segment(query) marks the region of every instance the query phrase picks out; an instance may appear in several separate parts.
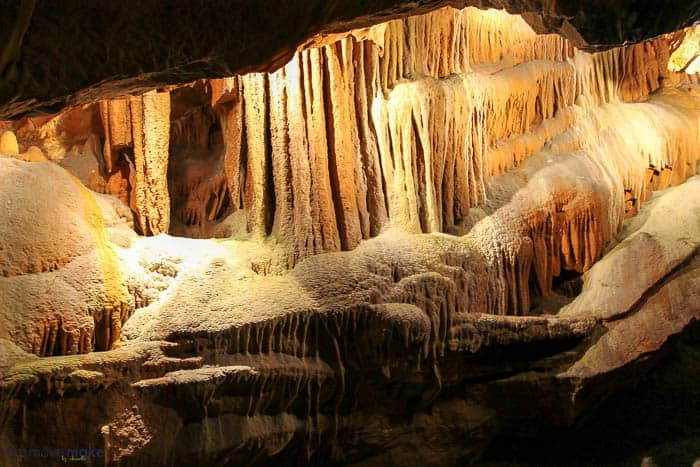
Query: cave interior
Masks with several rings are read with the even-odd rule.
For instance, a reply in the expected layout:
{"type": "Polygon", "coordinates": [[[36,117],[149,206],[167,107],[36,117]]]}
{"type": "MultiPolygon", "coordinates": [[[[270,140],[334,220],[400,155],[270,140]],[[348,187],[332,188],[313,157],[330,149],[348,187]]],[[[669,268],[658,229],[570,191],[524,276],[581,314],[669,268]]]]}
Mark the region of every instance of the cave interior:
{"type": "Polygon", "coordinates": [[[536,465],[700,465],[700,22],[699,2],[561,1],[306,1],[99,2],[23,0],[8,5],[0,24],[0,350],[0,466],[64,465],[68,461],[111,466],[355,465],[359,466],[536,465]]]}

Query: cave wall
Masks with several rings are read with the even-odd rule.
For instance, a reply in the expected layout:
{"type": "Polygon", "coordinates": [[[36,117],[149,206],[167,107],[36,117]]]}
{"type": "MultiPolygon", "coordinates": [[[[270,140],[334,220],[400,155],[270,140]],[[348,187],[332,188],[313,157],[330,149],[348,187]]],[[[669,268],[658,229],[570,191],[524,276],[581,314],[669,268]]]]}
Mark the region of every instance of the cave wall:
{"type": "MultiPolygon", "coordinates": [[[[16,154],[31,154],[59,163],[94,191],[116,196],[133,210],[136,230],[145,235],[165,233],[197,238],[239,238],[268,245],[250,264],[261,275],[282,274],[313,255],[355,249],[361,242],[392,228],[412,233],[467,234],[490,266],[478,312],[529,315],[533,297],[549,295],[557,278],[570,272],[580,274],[590,270],[627,217],[633,216],[652,191],[678,184],[695,172],[697,133],[694,109],[680,112],[641,103],[656,91],[696,80],[693,74],[669,71],[669,58],[685,35],[681,32],[638,44],[589,55],[558,35],[537,35],[521,17],[494,10],[442,8],[428,14],[395,20],[348,33],[332,35],[295,55],[279,71],[197,81],[179,88],[103,101],[51,117],[27,118],[9,125],[20,138],[16,154]],[[524,178],[508,182],[524,193],[490,182],[514,170],[538,154],[524,178]],[[574,152],[586,152],[585,162],[571,161],[575,169],[550,169],[541,161],[564,157],[562,168],[574,152]],[[487,215],[491,220],[471,228],[487,215]]],[[[151,301],[136,294],[125,309],[124,317],[151,301]]]]}
{"type": "MultiPolygon", "coordinates": [[[[695,29],[590,55],[558,35],[537,35],[524,19],[501,11],[444,9],[379,24],[313,38],[276,71],[199,80],[72,108],[58,114],[0,123],[0,206],[8,206],[9,220],[0,226],[0,454],[27,446],[99,446],[104,463],[131,465],[337,463],[449,465],[478,461],[500,437],[525,438],[574,426],[611,395],[643,378],[699,319],[700,177],[696,176],[700,138],[700,94],[693,70],[695,29]]],[[[42,465],[34,458],[14,456],[9,465],[42,465]]]]}
{"type": "MultiPolygon", "coordinates": [[[[326,45],[299,52],[276,73],[253,74],[199,83],[199,93],[211,98],[211,104],[197,103],[201,111],[173,118],[174,132],[191,134],[183,138],[198,141],[199,155],[180,154],[174,161],[190,160],[179,170],[171,169],[171,186],[179,195],[172,208],[178,225],[175,233],[196,237],[227,236],[244,231],[277,238],[286,251],[272,260],[272,270],[286,270],[311,254],[351,249],[388,227],[399,227],[412,232],[453,232],[474,206],[486,200],[486,187],[491,177],[512,170],[582,118],[584,111],[609,103],[639,101],[660,88],[691,79],[688,74],[670,72],[667,66],[677,35],[594,54],[583,53],[558,35],[536,35],[522,18],[493,10],[443,8],[426,15],[392,21],[342,37],[329,37],[326,45]],[[225,148],[212,149],[207,136],[214,127],[225,148]],[[245,217],[245,229],[238,215],[235,222],[224,222],[227,215],[240,210],[245,217]],[[211,155],[202,170],[201,152],[211,155]]],[[[653,156],[648,165],[652,172],[676,166],[675,182],[682,181],[693,166],[685,149],[682,156],[653,156]]],[[[648,197],[646,177],[638,170],[634,180],[625,173],[628,211],[648,197]]],[[[590,268],[591,258],[582,265],[565,264],[570,269],[584,270],[590,268]]],[[[605,242],[602,238],[591,257],[597,258],[605,242]]],[[[105,147],[122,145],[118,138],[105,147]]],[[[608,218],[595,220],[602,225],[609,223],[608,218]]]]}

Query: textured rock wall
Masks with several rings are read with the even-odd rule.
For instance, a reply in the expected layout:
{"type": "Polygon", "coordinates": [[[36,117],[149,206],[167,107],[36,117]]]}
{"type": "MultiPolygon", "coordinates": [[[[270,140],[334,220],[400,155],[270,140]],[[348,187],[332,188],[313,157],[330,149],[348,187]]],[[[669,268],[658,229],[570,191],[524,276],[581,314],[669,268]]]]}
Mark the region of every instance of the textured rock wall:
{"type": "MultiPolygon", "coordinates": [[[[700,180],[696,174],[700,139],[700,95],[695,76],[668,71],[668,62],[680,34],[590,56],[556,35],[537,36],[522,19],[499,12],[444,10],[317,39],[278,71],[196,82],[180,88],[108,101],[53,116],[3,124],[0,146],[0,203],[9,215],[0,226],[0,451],[28,446],[95,446],[103,450],[105,464],[131,465],[337,463],[452,465],[478,461],[498,438],[571,426],[620,388],[637,382],[697,320],[700,180]],[[136,215],[113,197],[97,195],[79,182],[127,201],[136,215]]],[[[10,465],[41,465],[35,459],[12,457],[10,465]]]]}
{"type": "MultiPolygon", "coordinates": [[[[488,261],[478,312],[529,315],[533,296],[549,296],[555,279],[567,271],[583,273],[593,266],[622,224],[654,190],[682,182],[696,170],[698,131],[695,102],[670,92],[647,103],[631,104],[662,88],[694,80],[691,75],[667,71],[674,36],[591,55],[578,50],[558,35],[536,35],[522,18],[497,11],[444,9],[324,39],[326,43],[297,53],[280,71],[199,82],[177,90],[107,101],[44,120],[29,119],[14,124],[21,143],[9,132],[1,140],[3,153],[27,160],[44,160],[42,149],[93,189],[115,195],[132,206],[139,230],[147,235],[169,232],[196,237],[216,236],[241,238],[274,245],[250,260],[255,272],[281,274],[312,255],[355,249],[361,242],[391,228],[413,233],[467,234],[477,252],[488,261]]],[[[110,348],[120,331],[109,310],[95,319],[100,332],[94,348],[110,348]]],[[[106,302],[129,302],[123,316],[155,299],[151,293],[133,285],[133,298],[106,302]]],[[[36,261],[52,263],[52,254],[36,253],[36,261]]],[[[113,262],[98,255],[104,270],[113,262]]]]}
{"type": "MultiPolygon", "coordinates": [[[[429,14],[385,23],[343,38],[330,38],[328,45],[300,52],[285,66],[273,74],[255,74],[210,82],[212,103],[220,117],[225,151],[223,164],[233,211],[245,211],[247,230],[276,237],[286,244],[287,252],[277,267],[288,268],[312,254],[355,248],[360,241],[374,236],[389,225],[415,232],[453,231],[475,205],[485,200],[488,179],[516,167],[583,116],[583,110],[611,102],[641,100],[664,85],[672,85],[688,76],[667,71],[671,37],[592,55],[579,51],[557,35],[537,36],[523,19],[503,12],[445,8],[429,14]]],[[[198,215],[185,221],[205,232],[214,230],[210,216],[198,215]]],[[[642,181],[635,181],[629,196],[630,204],[644,198],[642,181]]],[[[221,181],[209,185],[220,199],[221,181]]],[[[664,170],[661,161],[649,161],[653,170],[664,170]]]]}
{"type": "MultiPolygon", "coordinates": [[[[426,465],[456,465],[465,460],[477,462],[495,436],[570,426],[579,414],[587,414],[617,388],[627,386],[656,363],[657,357],[698,318],[697,301],[682,302],[697,295],[697,260],[691,250],[670,276],[659,267],[648,291],[634,290],[635,305],[618,307],[609,319],[580,311],[573,316],[512,317],[483,314],[486,264],[467,238],[419,234],[410,235],[394,231],[362,243],[357,250],[312,257],[288,276],[260,278],[244,271],[243,248],[197,240],[144,238],[141,262],[164,265],[163,254],[179,255],[169,293],[147,309],[141,310],[127,323],[125,347],[108,352],[35,360],[0,339],[1,348],[10,361],[0,383],[2,447],[73,445],[82,442],[104,450],[106,461],[142,465],[219,464],[222,456],[255,466],[281,462],[395,463],[408,458],[426,465]],[[47,421],[66,413],[79,415],[80,422],[55,427],[47,421]]],[[[674,244],[663,232],[679,230],[692,240],[700,238],[697,204],[700,178],[668,190],[641,208],[640,222],[627,224],[619,250],[601,261],[595,282],[618,278],[620,270],[631,270],[648,252],[648,236],[674,244]],[[667,229],[651,228],[673,218],[667,229]]],[[[17,465],[41,465],[27,457],[17,465]]]]}
{"type": "Polygon", "coordinates": [[[105,174],[114,174],[120,151],[129,151],[131,175],[133,181],[130,196],[130,205],[136,214],[141,232],[146,235],[153,235],[169,231],[170,201],[167,182],[167,172],[169,155],[170,115],[170,96],[168,92],[150,92],[139,97],[135,97],[100,103],[100,110],[106,139],[103,155],[105,174]]]}
{"type": "MultiPolygon", "coordinates": [[[[148,98],[105,100],[100,105],[101,128],[83,129],[82,148],[76,151],[95,161],[91,174],[63,154],[74,142],[70,139],[33,135],[26,128],[39,125],[43,135],[77,132],[80,127],[57,117],[48,122],[19,125],[23,147],[35,141],[55,160],[59,160],[93,189],[118,196],[137,212],[142,233],[168,232],[168,195],[172,191],[173,233],[196,237],[225,236],[241,229],[241,222],[221,222],[238,209],[245,210],[245,230],[265,235],[273,232],[290,247],[287,258],[278,262],[283,269],[314,253],[354,248],[359,240],[376,235],[385,225],[400,225],[416,231],[450,231],[482,198],[489,176],[506,172],[543,148],[547,141],[570,126],[575,119],[574,104],[584,108],[618,99],[640,100],[663,85],[672,85],[687,74],[668,72],[667,63],[677,35],[593,55],[581,52],[557,35],[537,36],[522,18],[494,11],[442,9],[426,15],[388,22],[344,36],[331,34],[320,42],[328,45],[300,52],[277,73],[204,81],[192,86],[211,103],[210,107],[178,90],[170,99],[176,110],[170,121],[170,150],[161,144],[160,157],[170,151],[169,186],[145,188],[146,170],[158,181],[168,168],[164,159],[150,166],[135,162],[134,135],[142,124],[128,107],[148,98]],[[104,137],[104,157],[93,140],[104,137]],[[217,142],[206,136],[215,130],[217,142]],[[191,133],[195,141],[180,138],[191,133]]],[[[95,108],[87,108],[72,119],[94,121],[95,108]]]]}
{"type": "Polygon", "coordinates": [[[281,273],[314,254],[351,249],[389,227],[412,232],[465,233],[482,210],[473,210],[478,204],[497,205],[487,188],[492,177],[510,171],[544,149],[558,155],[592,147],[616,183],[603,194],[567,187],[548,201],[527,200],[501,221],[509,239],[526,218],[528,234],[510,243],[483,237],[481,247],[497,268],[503,298],[494,301],[492,312],[527,313],[530,301],[527,287],[533,267],[538,293],[548,295],[553,279],[566,270],[584,272],[598,258],[625,216],[633,215],[651,190],[682,181],[693,170],[695,130],[691,121],[678,123],[678,132],[639,116],[647,114],[611,105],[641,100],[658,89],[695,79],[686,73],[669,71],[668,61],[678,35],[594,54],[582,52],[558,35],[537,35],[521,17],[494,10],[442,8],[429,14],[391,21],[351,33],[334,35],[297,54],[277,72],[201,81],[172,92],[157,92],[99,103],[99,129],[94,125],[96,106],[51,119],[32,133],[33,121],[16,124],[23,148],[34,141],[95,190],[118,196],[133,208],[140,231],[147,235],[168,232],[195,237],[252,236],[278,245],[257,267],[262,273],[281,273]],[[95,162],[95,175],[81,175],[80,157],[95,162]],[[610,126],[615,118],[633,122],[622,136],[610,126]],[[44,135],[80,134],[89,136],[40,138],[44,135]],[[640,154],[619,161],[613,149],[622,154],[640,154]],[[63,154],[75,140],[79,149],[63,154]],[[101,149],[95,141],[105,138],[101,149]]]}
{"type": "Polygon", "coordinates": [[[107,226],[120,218],[111,202],[90,191],[64,169],[50,162],[23,162],[0,155],[0,163],[6,187],[0,194],[3,205],[8,208],[7,221],[2,224],[0,246],[0,338],[9,339],[25,351],[44,356],[73,354],[110,349],[120,340],[121,328],[135,308],[123,280],[121,264],[107,233],[107,226]]]}

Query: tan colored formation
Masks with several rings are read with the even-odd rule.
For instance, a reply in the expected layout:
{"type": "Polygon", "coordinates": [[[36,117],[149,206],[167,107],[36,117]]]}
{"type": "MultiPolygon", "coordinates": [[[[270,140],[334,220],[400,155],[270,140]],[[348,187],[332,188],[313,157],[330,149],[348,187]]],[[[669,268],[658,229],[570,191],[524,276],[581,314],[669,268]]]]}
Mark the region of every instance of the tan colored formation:
{"type": "Polygon", "coordinates": [[[41,149],[35,146],[29,147],[26,152],[20,153],[16,135],[11,131],[5,131],[0,136],[0,154],[13,157],[17,159],[26,161],[27,162],[41,162],[47,160],[41,149]]]}
{"type": "MultiPolygon", "coordinates": [[[[696,170],[700,110],[696,88],[662,92],[640,103],[662,87],[693,82],[693,76],[667,71],[673,37],[669,37],[593,55],[579,52],[558,35],[536,35],[522,19],[502,12],[444,8],[423,16],[391,21],[350,35],[319,39],[317,46],[298,52],[290,62],[274,73],[258,73],[195,84],[210,94],[205,111],[182,112],[179,91],[153,91],[140,96],[101,102],[98,107],[70,111],[40,127],[55,140],[59,128],[90,132],[61,163],[72,171],[76,154],[89,156],[105,179],[99,187],[128,201],[144,236],[171,232],[170,216],[186,226],[180,233],[209,237],[219,224],[240,228],[254,251],[241,267],[261,275],[285,272],[313,255],[356,249],[363,242],[391,228],[414,234],[444,232],[461,235],[470,253],[486,260],[474,311],[503,315],[530,314],[532,290],[546,297],[563,270],[586,272],[597,261],[625,219],[633,215],[654,190],[682,182],[696,170]],[[199,158],[197,151],[214,151],[214,135],[218,132],[220,154],[199,158]],[[105,142],[94,131],[92,112],[98,112],[105,142]]],[[[133,291],[167,289],[128,284],[136,299],[121,296],[120,267],[92,208],[83,212],[94,242],[94,259],[105,279],[100,312],[89,311],[97,328],[94,348],[107,349],[119,339],[121,327],[136,306],[158,300],[158,293],[133,291]]],[[[11,132],[0,137],[0,149],[15,157],[40,160],[41,150],[29,148],[25,154],[11,132]]],[[[44,254],[31,272],[48,272],[65,267],[69,260],[44,254]]],[[[53,323],[40,335],[50,335],[63,325],[53,323]]],[[[32,346],[39,354],[51,353],[43,343],[32,346]]]]}
{"type": "MultiPolygon", "coordinates": [[[[184,193],[176,193],[171,208],[178,221],[194,228],[179,229],[192,236],[216,235],[211,228],[225,211],[245,210],[246,229],[263,237],[272,234],[287,247],[280,265],[283,270],[316,253],[354,249],[360,241],[376,235],[389,224],[422,233],[449,230],[485,198],[485,188],[491,176],[507,172],[543,149],[546,142],[569,128],[578,117],[573,104],[586,108],[620,100],[640,100],[662,86],[686,78],[666,70],[673,36],[593,55],[580,52],[559,35],[536,35],[522,18],[494,10],[441,8],[429,14],[391,21],[364,30],[309,41],[315,47],[300,52],[280,71],[209,81],[211,102],[221,126],[226,150],[219,172],[193,170],[194,174],[171,174],[172,185],[184,193]]],[[[153,93],[141,97],[102,102],[101,109],[106,139],[104,154],[106,171],[114,170],[118,151],[133,148],[135,157],[130,203],[138,215],[144,234],[167,232],[167,162],[156,155],[168,145],[154,141],[150,150],[138,143],[135,128],[146,128],[136,108],[163,95],[158,105],[165,106],[165,94],[153,93]]],[[[199,131],[208,129],[202,121],[188,123],[199,131]]],[[[174,121],[173,133],[181,130],[174,121]]],[[[161,107],[161,120],[168,111],[161,107]]],[[[630,207],[637,201],[629,195],[630,207]]]]}
{"type": "Polygon", "coordinates": [[[122,275],[120,262],[109,236],[107,218],[117,219],[112,202],[90,191],[62,168],[50,162],[27,163],[0,155],[0,171],[3,176],[3,188],[0,192],[0,201],[8,210],[8,218],[0,228],[0,338],[9,339],[25,351],[44,356],[85,353],[95,350],[110,350],[119,341],[122,327],[134,309],[122,275]]]}
{"type": "Polygon", "coordinates": [[[111,174],[115,169],[119,151],[127,149],[133,151],[132,170],[133,181],[131,199],[131,207],[137,215],[141,231],[145,236],[168,232],[170,217],[170,201],[167,182],[167,172],[169,153],[170,117],[170,96],[168,92],[151,91],[139,97],[130,97],[113,101],[106,101],[100,104],[100,111],[105,131],[104,160],[107,174],[111,174]]]}
{"type": "Polygon", "coordinates": [[[525,420],[547,428],[571,426],[616,391],[644,373],[700,317],[700,174],[700,85],[669,59],[680,35],[593,55],[580,53],[558,36],[536,36],[520,18],[495,11],[441,9],[433,13],[316,40],[277,72],[198,82],[166,92],[151,92],[6,126],[0,144],[0,204],[9,215],[0,228],[0,431],[16,446],[31,446],[47,434],[35,425],[75,412],[81,421],[58,428],[61,440],[102,439],[106,460],[120,463],[187,463],[288,459],[305,450],[307,464],[329,455],[345,463],[367,447],[384,452],[368,463],[385,465],[408,458],[423,464],[445,465],[475,461],[494,437],[516,432],[525,420]]]}
{"type": "MultiPolygon", "coordinates": [[[[289,251],[281,266],[291,267],[305,257],[324,252],[354,249],[360,241],[376,235],[387,226],[397,226],[413,232],[433,232],[449,230],[485,199],[489,178],[515,168],[527,158],[541,151],[549,140],[569,129],[583,114],[579,111],[610,102],[638,100],[661,87],[662,81],[676,82],[684,78],[666,71],[670,37],[590,56],[576,50],[558,35],[536,35],[522,19],[502,12],[444,8],[426,15],[393,21],[342,37],[318,42],[324,45],[297,53],[287,65],[273,74],[255,74],[211,82],[212,102],[221,118],[226,147],[225,170],[234,210],[245,209],[249,231],[282,239],[289,251]]],[[[572,259],[564,266],[573,267],[572,259]]]]}
{"type": "Polygon", "coordinates": [[[682,42],[676,49],[670,57],[669,68],[674,71],[684,71],[689,74],[700,73],[700,25],[696,25],[688,30],[683,38],[682,42]]]}
{"type": "MultiPolygon", "coordinates": [[[[400,92],[416,92],[397,83],[415,74],[419,88],[440,87],[441,81],[426,82],[421,76],[440,78],[468,69],[472,58],[487,53],[489,39],[507,48],[518,42],[516,61],[531,58],[539,43],[547,55],[564,58],[566,45],[558,36],[537,37],[523,22],[520,29],[530,31],[526,42],[515,32],[494,31],[493,24],[474,10],[443,9],[431,14],[380,25],[365,33],[367,40],[357,41],[354,36],[298,53],[291,62],[277,72],[211,82],[216,102],[226,100],[224,115],[227,149],[227,175],[233,199],[243,201],[235,207],[248,210],[249,229],[265,233],[277,232],[289,245],[288,268],[311,254],[355,248],[361,240],[375,236],[389,223],[417,231],[441,231],[443,215],[435,214],[436,205],[442,205],[442,179],[438,191],[420,187],[416,165],[425,166],[428,179],[433,178],[431,165],[438,165],[425,140],[427,165],[410,153],[412,146],[411,106],[431,113],[422,116],[420,133],[426,138],[432,138],[431,131],[442,132],[446,115],[461,109],[462,115],[454,117],[463,132],[484,136],[485,115],[481,120],[467,113],[484,109],[476,99],[470,99],[454,85],[449,97],[461,99],[460,109],[442,95],[411,104],[400,92]],[[399,141],[391,140],[406,131],[407,154],[398,154],[399,141]],[[272,185],[275,205],[265,200],[264,188],[272,185]],[[468,40],[474,35],[480,47],[471,48],[468,40]],[[445,34],[454,24],[456,30],[451,37],[445,34]],[[247,167],[240,167],[239,160],[247,160],[247,167]]],[[[486,164],[483,143],[474,149],[471,134],[466,142],[447,130],[448,134],[434,136],[443,139],[440,151],[462,153],[448,170],[440,169],[434,178],[444,179],[445,186],[455,180],[457,189],[448,188],[446,210],[462,216],[483,192],[483,171],[486,164]],[[480,156],[469,156],[475,150],[480,156]]],[[[514,17],[503,16],[515,23],[514,17]]]]}

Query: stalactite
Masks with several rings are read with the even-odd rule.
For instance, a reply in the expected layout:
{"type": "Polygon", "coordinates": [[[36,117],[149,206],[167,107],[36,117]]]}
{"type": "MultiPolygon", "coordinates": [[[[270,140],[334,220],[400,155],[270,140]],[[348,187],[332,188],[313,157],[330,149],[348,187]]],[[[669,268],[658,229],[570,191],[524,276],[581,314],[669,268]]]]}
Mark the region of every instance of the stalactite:
{"type": "MultiPolygon", "coordinates": [[[[245,210],[248,230],[264,236],[272,234],[287,250],[281,266],[291,268],[305,258],[320,253],[357,248],[360,241],[377,235],[387,227],[396,226],[411,232],[453,231],[479,204],[488,203],[488,186],[493,178],[517,169],[539,154],[554,156],[583,151],[601,166],[597,173],[611,186],[621,179],[621,186],[575,198],[563,187],[551,198],[517,212],[520,224],[516,231],[526,238],[484,247],[503,285],[493,287],[492,311],[500,313],[527,313],[529,305],[529,267],[541,293],[547,294],[561,269],[584,271],[597,259],[624,218],[654,190],[683,180],[690,172],[693,137],[684,134],[687,124],[672,116],[681,129],[655,123],[626,126],[627,132],[646,144],[630,144],[631,137],[613,129],[618,119],[635,120],[639,108],[618,107],[624,102],[639,101],[662,88],[690,78],[667,70],[671,37],[662,37],[647,42],[594,54],[578,51],[558,35],[536,35],[522,18],[494,10],[441,8],[425,15],[394,20],[346,35],[332,36],[299,53],[279,71],[210,81],[211,105],[221,125],[225,147],[222,168],[216,168],[217,175],[188,184],[195,201],[181,204],[186,222],[217,218],[226,189],[230,197],[230,211],[245,210]]],[[[118,101],[101,106],[109,150],[130,145],[126,128],[140,128],[139,116],[118,101]]],[[[269,260],[254,267],[263,272],[273,269],[269,260]]],[[[194,135],[191,131],[175,125],[173,132],[194,135]]]]}
{"type": "Polygon", "coordinates": [[[246,178],[244,190],[244,205],[248,212],[248,229],[260,235],[267,235],[269,229],[272,205],[268,185],[269,171],[268,140],[269,127],[268,108],[268,77],[262,74],[253,74],[242,77],[243,93],[245,101],[246,149],[246,178]]]}
{"type": "MultiPolygon", "coordinates": [[[[522,19],[503,12],[444,8],[426,15],[391,21],[374,27],[367,33],[350,35],[298,54],[286,67],[266,77],[244,77],[240,80],[269,80],[267,87],[257,83],[257,93],[238,91],[235,79],[218,83],[215,100],[232,102],[224,116],[229,163],[226,174],[234,199],[240,185],[261,187],[257,198],[266,197],[263,187],[271,184],[276,199],[258,203],[258,223],[274,213],[274,228],[289,246],[289,268],[305,256],[338,249],[335,227],[342,249],[353,249],[360,240],[378,234],[385,225],[394,224],[418,232],[442,231],[454,224],[484,199],[488,178],[512,169],[544,148],[545,143],[570,128],[581,113],[573,109],[574,104],[597,105],[619,99],[637,99],[658,88],[664,40],[593,55],[577,52],[559,35],[536,35],[522,19]],[[268,132],[273,141],[269,167],[265,166],[264,141],[268,132]],[[255,160],[256,173],[241,166],[239,156],[246,147],[248,169],[255,160]],[[630,70],[643,67],[647,77],[639,80],[630,70]],[[331,229],[319,236],[301,225],[311,225],[311,231],[331,229]],[[298,154],[309,152],[308,162],[298,154]]],[[[248,187],[248,204],[253,199],[248,187]]]]}
{"type": "Polygon", "coordinates": [[[327,88],[326,101],[326,117],[327,121],[331,178],[341,243],[344,249],[354,249],[362,239],[369,237],[369,216],[364,195],[366,189],[360,165],[359,137],[355,119],[354,78],[354,67],[352,62],[354,42],[347,39],[323,48],[326,67],[326,83],[327,88]]]}
{"type": "Polygon", "coordinates": [[[154,235],[168,231],[170,220],[170,201],[167,185],[167,174],[170,132],[170,96],[168,92],[153,91],[138,97],[129,97],[104,101],[100,102],[99,109],[105,136],[102,158],[109,192],[114,189],[114,196],[127,196],[130,205],[137,215],[140,230],[146,235],[154,235]],[[130,168],[128,174],[130,189],[125,191],[122,187],[119,160],[125,153],[130,168]],[[116,186],[112,187],[112,177],[116,186]]]}
{"type": "Polygon", "coordinates": [[[357,71],[355,77],[355,102],[358,133],[359,139],[359,150],[361,154],[361,174],[366,184],[366,202],[369,218],[369,236],[376,236],[388,222],[385,194],[377,137],[372,125],[371,112],[372,99],[379,90],[378,80],[378,62],[373,43],[365,41],[356,43],[354,47],[354,65],[357,71]]]}
{"type": "Polygon", "coordinates": [[[218,117],[221,122],[225,147],[224,158],[224,171],[226,180],[231,196],[232,210],[235,211],[243,207],[243,188],[245,177],[244,133],[244,100],[239,77],[209,81],[212,87],[212,106],[217,112],[218,117]],[[222,95],[228,96],[226,100],[222,102],[222,95]]]}
{"type": "Polygon", "coordinates": [[[132,125],[135,175],[134,202],[140,227],[144,234],[151,235],[168,232],[170,219],[170,201],[167,184],[167,171],[169,151],[170,109],[170,96],[168,92],[153,91],[138,97],[129,97],[129,103],[132,125]]]}
{"type": "Polygon", "coordinates": [[[305,113],[307,117],[307,136],[309,147],[309,160],[312,186],[314,194],[311,198],[311,213],[314,229],[314,243],[316,252],[340,250],[341,246],[328,166],[328,141],[326,131],[326,110],[324,100],[324,82],[322,62],[322,54],[320,49],[313,49],[301,53],[302,73],[304,80],[304,99],[305,113]]]}
{"type": "Polygon", "coordinates": [[[99,105],[100,109],[100,113],[105,135],[105,141],[103,152],[105,167],[107,173],[112,173],[116,165],[120,150],[132,147],[133,144],[131,116],[129,102],[128,98],[101,101],[99,105]]]}
{"type": "Polygon", "coordinates": [[[679,183],[693,174],[699,156],[693,145],[700,141],[700,105],[697,100],[677,90],[669,90],[640,103],[615,103],[587,110],[568,131],[557,137],[557,141],[519,170],[494,181],[492,190],[506,189],[511,199],[470,232],[470,237],[474,239],[494,267],[497,277],[493,278],[494,311],[503,313],[514,308],[506,297],[517,297],[512,288],[520,289],[521,282],[506,278],[511,267],[504,263],[504,259],[520,257],[522,240],[533,242],[531,257],[536,284],[543,295],[550,294],[553,279],[563,270],[585,272],[601,257],[607,245],[621,227],[626,215],[626,198],[644,202],[651,190],[679,183]]]}

